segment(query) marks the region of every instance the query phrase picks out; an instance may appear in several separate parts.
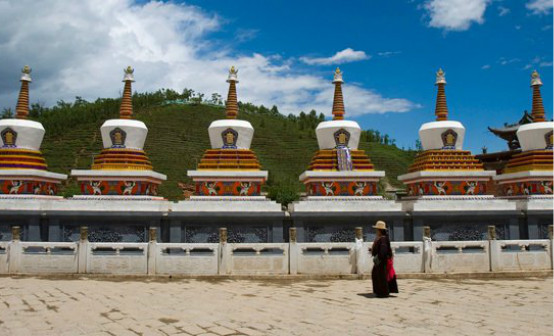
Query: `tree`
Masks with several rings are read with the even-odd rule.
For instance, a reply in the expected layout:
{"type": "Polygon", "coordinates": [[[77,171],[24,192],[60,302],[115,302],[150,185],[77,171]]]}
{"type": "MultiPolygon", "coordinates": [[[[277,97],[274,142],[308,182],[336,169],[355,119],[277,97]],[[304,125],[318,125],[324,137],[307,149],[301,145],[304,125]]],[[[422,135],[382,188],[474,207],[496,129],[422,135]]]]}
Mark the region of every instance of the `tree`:
{"type": "Polygon", "coordinates": [[[418,139],[416,139],[415,143],[415,147],[417,151],[423,151],[423,147],[421,141],[418,139]]]}
{"type": "Polygon", "coordinates": [[[222,96],[217,93],[212,93],[210,102],[215,105],[221,105],[222,103],[222,96]]]}
{"type": "Polygon", "coordinates": [[[275,184],[269,187],[268,194],[269,198],[276,201],[278,203],[285,205],[289,204],[299,199],[299,195],[297,186],[291,181],[282,181],[278,184],[275,184]]]}
{"type": "Polygon", "coordinates": [[[10,108],[4,108],[0,116],[2,119],[7,118],[13,118],[14,115],[12,109],[10,108]]]}
{"type": "MultiPolygon", "coordinates": [[[[47,109],[45,108],[43,103],[33,103],[30,108],[29,111],[29,117],[35,119],[40,117],[47,109]]],[[[79,107],[87,104],[89,103],[84,100],[83,101],[80,97],[76,97],[76,100],[74,104],[75,107],[79,107]]]]}
{"type": "Polygon", "coordinates": [[[278,116],[279,115],[279,111],[277,107],[278,106],[273,105],[271,109],[270,110],[270,114],[274,116],[278,116]]]}

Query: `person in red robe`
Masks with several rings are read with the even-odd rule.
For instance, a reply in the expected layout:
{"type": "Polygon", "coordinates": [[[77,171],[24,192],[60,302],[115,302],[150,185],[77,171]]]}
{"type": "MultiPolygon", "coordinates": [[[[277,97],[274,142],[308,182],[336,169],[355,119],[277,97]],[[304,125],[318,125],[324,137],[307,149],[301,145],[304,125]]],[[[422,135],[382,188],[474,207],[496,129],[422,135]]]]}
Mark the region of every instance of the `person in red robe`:
{"type": "Polygon", "coordinates": [[[398,289],[395,272],[393,266],[393,255],[390,242],[387,231],[386,223],[382,221],[377,221],[376,225],[372,227],[376,229],[376,237],[372,247],[372,253],[374,265],[372,271],[372,279],[373,293],[378,297],[388,297],[390,293],[398,293],[398,289]]]}

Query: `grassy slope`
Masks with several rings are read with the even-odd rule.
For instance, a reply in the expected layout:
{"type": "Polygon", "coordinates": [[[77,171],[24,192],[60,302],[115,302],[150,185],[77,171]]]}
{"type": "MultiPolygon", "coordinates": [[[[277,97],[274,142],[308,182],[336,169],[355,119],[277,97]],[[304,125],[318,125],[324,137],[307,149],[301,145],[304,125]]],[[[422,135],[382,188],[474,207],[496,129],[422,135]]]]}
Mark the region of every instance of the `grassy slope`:
{"type": "MultiPolygon", "coordinates": [[[[207,128],[212,121],[224,117],[223,108],[203,105],[194,106],[186,105],[172,105],[136,111],[135,118],[144,121],[150,130],[144,147],[151,160],[156,171],[166,174],[169,179],[160,187],[160,193],[171,199],[180,199],[182,193],[177,182],[191,182],[186,176],[186,170],[195,168],[205,149],[209,147],[207,128]]],[[[299,174],[305,170],[317,148],[315,133],[312,129],[300,130],[296,123],[280,118],[267,115],[240,113],[239,117],[250,121],[256,130],[251,148],[257,153],[263,168],[270,171],[269,185],[286,184],[295,184],[299,190],[303,190],[298,180],[299,174]]],[[[62,136],[50,137],[47,132],[42,148],[47,160],[50,170],[68,174],[71,169],[90,169],[93,155],[99,153],[102,145],[99,129],[100,123],[84,123],[65,132],[62,136]]],[[[402,186],[396,179],[397,175],[405,173],[414,156],[413,152],[404,151],[395,147],[372,143],[360,142],[360,148],[366,150],[377,169],[386,171],[388,183],[394,186],[402,186]]],[[[62,194],[67,196],[79,192],[76,184],[71,178],[62,189],[62,194]]]]}

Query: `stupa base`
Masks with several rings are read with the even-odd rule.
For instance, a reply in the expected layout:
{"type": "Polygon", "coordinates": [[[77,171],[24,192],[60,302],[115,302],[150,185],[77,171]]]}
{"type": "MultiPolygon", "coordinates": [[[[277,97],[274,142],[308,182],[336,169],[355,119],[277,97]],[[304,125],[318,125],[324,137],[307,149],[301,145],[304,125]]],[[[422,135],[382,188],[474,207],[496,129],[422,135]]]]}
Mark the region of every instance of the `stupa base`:
{"type": "Polygon", "coordinates": [[[55,173],[37,169],[8,169],[4,170],[0,170],[0,195],[3,197],[20,197],[24,196],[25,198],[48,197],[55,197],[58,191],[58,187],[61,182],[67,178],[67,175],[55,173]]]}
{"type": "Polygon", "coordinates": [[[129,197],[144,196],[153,197],[157,196],[157,191],[160,184],[167,179],[165,175],[153,171],[145,170],[130,171],[120,170],[72,170],[71,175],[75,177],[80,184],[82,196],[122,196],[129,197]]]}
{"type": "Polygon", "coordinates": [[[553,193],[553,171],[523,171],[519,172],[498,175],[494,178],[500,187],[501,189],[501,196],[506,197],[523,198],[533,196],[539,196],[552,197],[553,193]]]}
{"type": "Polygon", "coordinates": [[[494,195],[423,195],[421,196],[410,196],[402,197],[402,200],[420,200],[424,201],[451,200],[461,201],[466,200],[488,200],[496,198],[494,195]]]}
{"type": "Polygon", "coordinates": [[[209,198],[222,198],[225,200],[235,197],[243,198],[260,197],[266,199],[261,194],[261,187],[266,180],[268,175],[267,171],[235,171],[231,170],[227,171],[223,170],[191,170],[186,173],[193,179],[195,186],[195,195],[190,198],[200,199],[209,198]]]}
{"type": "Polygon", "coordinates": [[[75,195],[68,199],[77,200],[107,200],[114,201],[112,200],[123,201],[127,200],[136,201],[147,201],[154,200],[159,201],[166,200],[165,198],[160,196],[138,195],[75,195]]]}
{"type": "Polygon", "coordinates": [[[493,171],[419,171],[398,176],[398,179],[408,186],[408,197],[434,196],[483,196],[487,195],[487,184],[496,173],[493,171]]]}
{"type": "Polygon", "coordinates": [[[300,175],[300,181],[306,186],[308,197],[326,198],[325,197],[333,198],[337,197],[346,199],[351,198],[359,199],[376,196],[378,191],[377,185],[380,178],[384,177],[385,173],[381,171],[306,171],[300,175]]]}

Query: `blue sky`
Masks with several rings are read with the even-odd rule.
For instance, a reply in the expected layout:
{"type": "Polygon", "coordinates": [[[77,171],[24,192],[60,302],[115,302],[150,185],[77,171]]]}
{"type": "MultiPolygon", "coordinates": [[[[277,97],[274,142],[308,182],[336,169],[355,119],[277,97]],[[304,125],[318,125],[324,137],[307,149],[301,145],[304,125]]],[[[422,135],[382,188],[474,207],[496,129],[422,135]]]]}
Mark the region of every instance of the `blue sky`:
{"type": "Polygon", "coordinates": [[[465,148],[477,153],[486,145],[490,151],[506,149],[505,143],[488,132],[487,127],[517,121],[525,109],[531,110],[530,74],[534,68],[540,72],[544,85],[542,91],[548,118],[552,118],[552,0],[509,0],[335,1],[235,1],[195,0],[183,2],[162,2],[121,0],[72,2],[53,0],[47,3],[23,0],[16,2],[0,2],[0,18],[4,24],[0,34],[0,53],[4,61],[0,71],[0,107],[13,107],[17,96],[19,72],[24,63],[34,68],[30,99],[50,106],[60,99],[114,97],[121,94],[122,69],[130,64],[135,67],[135,90],[146,91],[162,88],[191,88],[209,95],[214,91],[226,95],[226,75],[230,64],[239,67],[238,99],[268,106],[276,104],[283,113],[297,113],[313,109],[330,116],[333,87],[330,82],[336,65],[344,71],[346,116],[359,122],[363,128],[377,129],[395,138],[399,146],[413,147],[420,124],[434,120],[435,73],[440,66],[444,69],[448,83],[446,90],[450,119],[462,121],[466,128],[465,148]]]}

